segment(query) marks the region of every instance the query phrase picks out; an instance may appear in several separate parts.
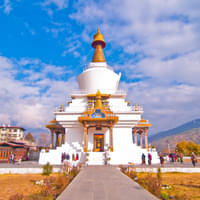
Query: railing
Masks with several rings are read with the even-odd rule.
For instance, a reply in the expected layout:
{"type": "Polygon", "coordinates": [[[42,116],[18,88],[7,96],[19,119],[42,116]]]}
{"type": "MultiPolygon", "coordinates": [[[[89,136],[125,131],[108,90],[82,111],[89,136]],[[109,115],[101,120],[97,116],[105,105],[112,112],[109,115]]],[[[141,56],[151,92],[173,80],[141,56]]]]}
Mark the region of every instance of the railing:
{"type": "MultiPolygon", "coordinates": [[[[94,90],[72,90],[71,93],[72,96],[81,95],[94,94],[98,91],[94,90]]],[[[122,89],[114,91],[116,90],[114,90],[104,89],[99,91],[102,93],[108,94],[112,94],[115,95],[113,94],[120,95],[126,95],[126,90],[122,90],[122,89]]]]}
{"type": "MultiPolygon", "coordinates": [[[[111,111],[130,111],[143,112],[143,107],[139,105],[135,104],[137,105],[131,106],[130,107],[128,106],[129,107],[123,106],[125,107],[121,106],[123,107],[117,106],[108,106],[111,111]]],[[[64,109],[61,109],[57,107],[55,108],[55,112],[64,112],[64,109]]],[[[94,108],[94,106],[90,108],[90,110],[94,108]]]]}

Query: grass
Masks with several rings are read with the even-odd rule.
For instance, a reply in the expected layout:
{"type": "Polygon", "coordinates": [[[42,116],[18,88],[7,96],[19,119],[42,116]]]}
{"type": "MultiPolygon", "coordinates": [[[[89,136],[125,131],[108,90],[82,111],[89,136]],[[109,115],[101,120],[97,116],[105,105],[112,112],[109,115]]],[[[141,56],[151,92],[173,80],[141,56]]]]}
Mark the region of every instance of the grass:
{"type": "MultiPolygon", "coordinates": [[[[166,188],[164,187],[161,188],[161,193],[166,195],[167,196],[177,200],[179,199],[186,200],[200,200],[200,173],[162,173],[162,186],[170,186],[166,188]]],[[[137,173],[138,180],[143,179],[144,179],[150,174],[145,173],[137,173]]],[[[156,174],[154,173],[151,174],[154,177],[156,177],[156,174]]]]}
{"type": "MultiPolygon", "coordinates": [[[[0,175],[0,200],[5,200],[9,199],[9,197],[17,193],[24,194],[22,195],[27,195],[39,192],[41,188],[41,186],[37,185],[34,184],[34,181],[43,179],[44,178],[42,175],[38,174],[21,174],[23,175],[15,174],[6,174],[4,175],[0,175]]],[[[54,173],[52,176],[56,176],[54,173]]]]}
{"type": "Polygon", "coordinates": [[[0,175],[0,200],[52,200],[56,198],[64,189],[78,173],[78,170],[72,170],[68,175],[60,173],[54,173],[47,177],[40,174],[6,174],[0,175]],[[37,180],[38,181],[41,181],[41,179],[44,183],[44,185],[39,185],[35,184],[37,180]]]}

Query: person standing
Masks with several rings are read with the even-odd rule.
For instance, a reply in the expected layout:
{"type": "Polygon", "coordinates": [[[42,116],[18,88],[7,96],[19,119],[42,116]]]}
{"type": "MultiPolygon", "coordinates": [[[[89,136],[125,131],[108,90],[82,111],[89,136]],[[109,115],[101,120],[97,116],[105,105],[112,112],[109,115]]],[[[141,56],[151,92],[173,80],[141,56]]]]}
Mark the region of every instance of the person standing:
{"type": "Polygon", "coordinates": [[[194,152],[192,152],[191,159],[193,167],[195,167],[197,162],[197,157],[194,152]]]}
{"type": "Polygon", "coordinates": [[[146,157],[144,153],[142,153],[142,165],[145,165],[146,164],[145,157],[146,157]]]}
{"type": "Polygon", "coordinates": [[[162,168],[164,165],[164,158],[162,154],[160,154],[160,164],[162,168]]]}
{"type": "Polygon", "coordinates": [[[152,157],[151,153],[148,153],[148,163],[150,166],[152,161],[152,157]]]}

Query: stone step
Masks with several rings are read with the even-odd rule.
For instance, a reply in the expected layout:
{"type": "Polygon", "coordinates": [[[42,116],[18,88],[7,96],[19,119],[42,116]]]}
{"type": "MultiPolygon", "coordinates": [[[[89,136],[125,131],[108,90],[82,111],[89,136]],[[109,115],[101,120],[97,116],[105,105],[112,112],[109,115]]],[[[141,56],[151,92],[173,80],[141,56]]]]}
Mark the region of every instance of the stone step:
{"type": "Polygon", "coordinates": [[[88,161],[88,165],[104,165],[105,163],[105,152],[89,152],[88,161]]]}

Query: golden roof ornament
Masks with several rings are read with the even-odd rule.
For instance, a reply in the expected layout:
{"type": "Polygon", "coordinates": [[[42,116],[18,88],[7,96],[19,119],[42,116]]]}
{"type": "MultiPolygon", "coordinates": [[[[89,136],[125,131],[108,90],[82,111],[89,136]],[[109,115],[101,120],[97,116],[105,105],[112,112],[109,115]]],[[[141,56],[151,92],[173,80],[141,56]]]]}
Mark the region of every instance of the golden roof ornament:
{"type": "Polygon", "coordinates": [[[99,90],[98,90],[96,94],[96,99],[95,106],[93,107],[98,108],[100,109],[103,108],[101,97],[101,94],[99,90]]]}
{"type": "Polygon", "coordinates": [[[93,57],[92,62],[105,62],[105,56],[104,58],[103,48],[105,48],[106,44],[104,40],[104,36],[100,33],[99,27],[97,31],[97,32],[93,37],[92,47],[96,49],[95,50],[93,57]]]}
{"type": "Polygon", "coordinates": [[[63,104],[61,104],[60,107],[60,112],[64,111],[63,104]]]}

